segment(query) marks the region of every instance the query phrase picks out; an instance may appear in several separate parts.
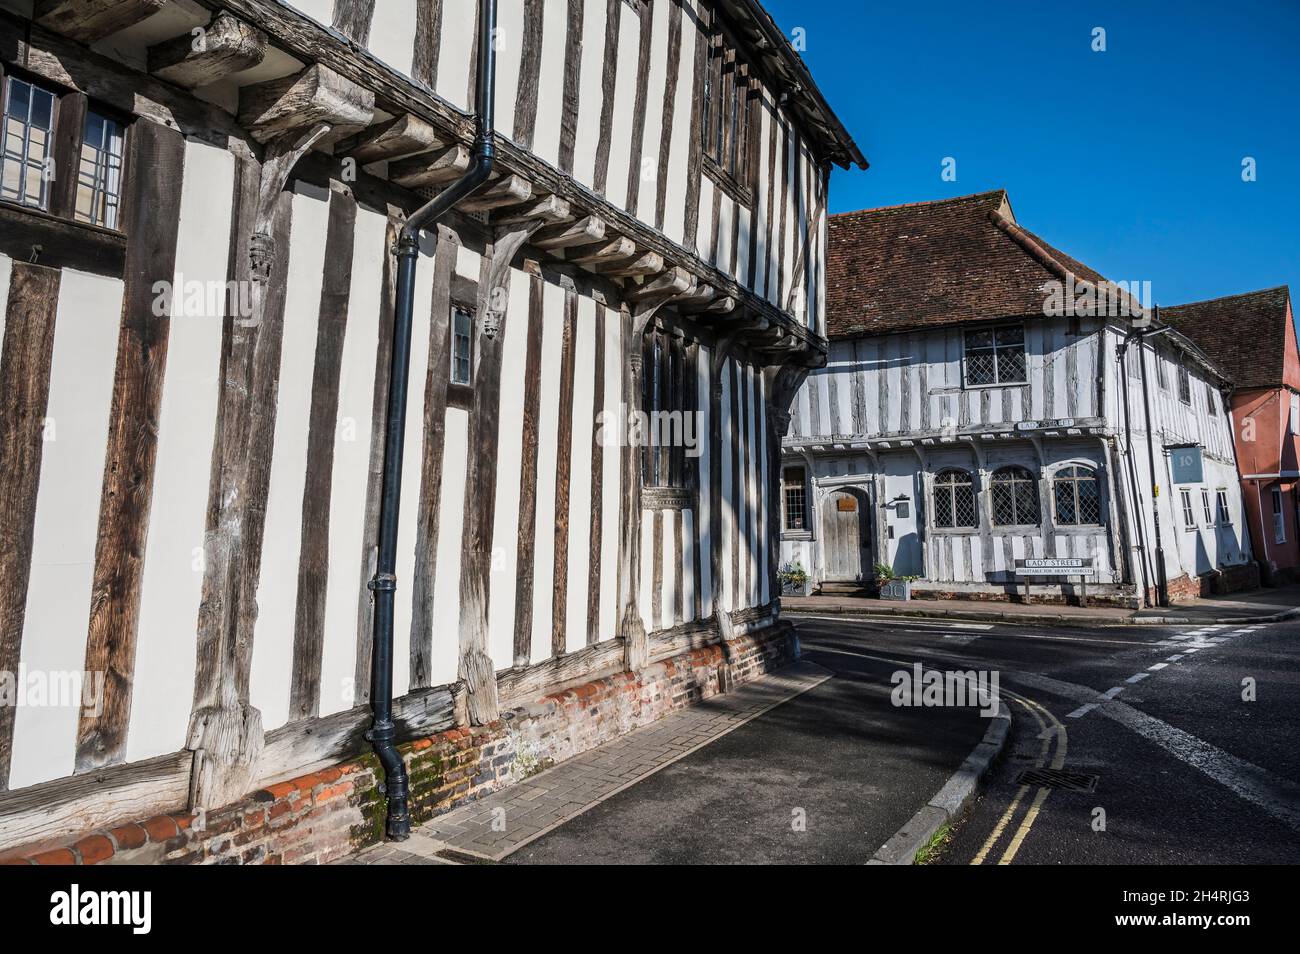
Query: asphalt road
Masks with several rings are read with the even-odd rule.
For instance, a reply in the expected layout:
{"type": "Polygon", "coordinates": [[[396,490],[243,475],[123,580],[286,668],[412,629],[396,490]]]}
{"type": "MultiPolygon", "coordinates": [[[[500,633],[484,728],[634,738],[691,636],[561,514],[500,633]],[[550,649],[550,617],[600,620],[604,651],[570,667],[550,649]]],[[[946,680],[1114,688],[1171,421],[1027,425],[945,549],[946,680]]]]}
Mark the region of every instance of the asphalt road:
{"type": "Polygon", "coordinates": [[[833,671],[835,677],[622,793],[512,856],[510,863],[855,863],[864,861],[933,795],[981,737],[986,724],[972,708],[899,708],[890,704],[890,675],[917,661],[936,669],[995,671],[1014,717],[1012,737],[986,788],[933,861],[946,864],[1180,864],[1300,861],[1300,762],[1295,743],[1300,722],[1300,623],[1245,627],[1051,628],[897,620],[860,621],[800,617],[805,657],[833,671]],[[1019,784],[1020,772],[1040,766],[1092,777],[1087,792],[1019,784]],[[1242,699],[1246,678],[1254,679],[1254,701],[1242,699]],[[802,831],[791,823],[800,811],[807,822],[802,831]]]}

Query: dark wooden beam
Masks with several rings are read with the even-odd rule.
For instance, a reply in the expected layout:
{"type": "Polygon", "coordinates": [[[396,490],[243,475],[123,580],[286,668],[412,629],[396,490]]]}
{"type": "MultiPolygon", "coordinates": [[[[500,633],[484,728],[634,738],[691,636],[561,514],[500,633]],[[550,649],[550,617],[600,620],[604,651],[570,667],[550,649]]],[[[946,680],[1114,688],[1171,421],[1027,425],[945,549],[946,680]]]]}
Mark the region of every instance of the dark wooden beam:
{"type": "Polygon", "coordinates": [[[33,20],[40,25],[88,45],[129,27],[151,16],[165,6],[166,0],[36,0],[33,10],[33,20]]]}
{"type": "Polygon", "coordinates": [[[239,122],[251,131],[256,140],[265,143],[287,132],[324,123],[332,127],[332,138],[342,138],[369,125],[373,116],[375,99],[374,93],[325,66],[316,64],[295,75],[243,88],[240,95],[239,122]]]}
{"type": "Polygon", "coordinates": [[[256,66],[265,58],[268,40],[263,32],[224,12],[217,15],[197,38],[188,33],[148,48],[148,71],[159,78],[180,86],[191,89],[210,84],[232,73],[256,66]]]}

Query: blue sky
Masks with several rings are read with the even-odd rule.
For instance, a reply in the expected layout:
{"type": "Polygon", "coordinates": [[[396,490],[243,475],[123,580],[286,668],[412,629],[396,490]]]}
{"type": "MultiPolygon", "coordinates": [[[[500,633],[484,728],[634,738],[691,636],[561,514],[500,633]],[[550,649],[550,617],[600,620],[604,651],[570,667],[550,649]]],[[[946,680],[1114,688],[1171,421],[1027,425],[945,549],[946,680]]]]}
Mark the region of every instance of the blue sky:
{"type": "Polygon", "coordinates": [[[766,5],[784,31],[806,30],[805,58],[823,92],[871,162],[869,171],[836,171],[831,194],[832,212],[935,199],[1006,187],[1020,223],[1113,280],[1151,281],[1155,302],[1168,305],[1285,284],[1300,298],[1300,0],[1128,0],[1124,2],[989,0],[906,2],[879,0],[767,0],[766,5]],[[944,157],[956,159],[956,182],[940,179],[944,157]],[[1242,160],[1256,159],[1257,181],[1242,182],[1242,160]],[[1092,51],[1094,27],[1105,28],[1106,52],[1092,51]]]}

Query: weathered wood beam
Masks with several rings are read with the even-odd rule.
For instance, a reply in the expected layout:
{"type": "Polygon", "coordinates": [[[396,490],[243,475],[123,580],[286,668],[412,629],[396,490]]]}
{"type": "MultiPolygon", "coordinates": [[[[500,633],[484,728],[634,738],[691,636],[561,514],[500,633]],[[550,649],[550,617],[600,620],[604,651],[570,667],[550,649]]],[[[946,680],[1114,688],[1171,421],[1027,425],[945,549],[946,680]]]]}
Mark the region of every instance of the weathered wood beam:
{"type": "Polygon", "coordinates": [[[411,114],[404,114],[386,122],[367,129],[339,143],[334,152],[336,156],[353,158],[361,165],[386,160],[390,161],[430,152],[446,144],[431,124],[411,114]]]}
{"type": "Polygon", "coordinates": [[[525,205],[510,209],[493,216],[492,222],[496,225],[510,225],[533,222],[539,220],[545,223],[557,224],[571,221],[574,217],[569,202],[554,195],[546,195],[525,205]]]}
{"type": "Polygon", "coordinates": [[[529,181],[518,175],[508,174],[495,181],[486,188],[460,203],[460,209],[469,212],[484,212],[498,207],[518,205],[532,198],[532,187],[529,181]]]}
{"type": "Polygon", "coordinates": [[[324,123],[333,127],[332,137],[338,138],[368,126],[374,114],[374,93],[324,66],[317,64],[289,77],[247,87],[241,91],[239,120],[259,142],[265,143],[287,132],[324,123]]]}
{"type": "Polygon", "coordinates": [[[713,302],[718,296],[718,290],[711,285],[706,283],[697,283],[694,289],[689,292],[678,297],[675,301],[675,306],[680,310],[705,307],[713,302]]]}
{"type": "Polygon", "coordinates": [[[266,34],[223,11],[197,36],[188,33],[148,48],[148,71],[161,79],[191,89],[210,84],[229,74],[256,66],[264,59],[268,42],[266,34]]]}
{"type": "Polygon", "coordinates": [[[665,294],[675,296],[689,294],[694,289],[694,278],[685,268],[673,267],[638,286],[629,289],[625,294],[628,299],[637,302],[650,298],[657,298],[665,294]]]}
{"type": "Polygon", "coordinates": [[[592,266],[627,259],[635,254],[637,250],[636,244],[632,239],[619,235],[612,240],[578,248],[571,256],[566,256],[567,261],[580,266],[592,266]]]}
{"type": "Polygon", "coordinates": [[[716,296],[710,302],[695,304],[685,304],[679,303],[678,308],[683,314],[712,315],[728,314],[735,310],[737,304],[736,299],[729,296],[716,296]]]}
{"type": "Polygon", "coordinates": [[[657,274],[664,270],[664,260],[659,254],[651,251],[639,251],[632,258],[606,265],[596,264],[596,270],[605,275],[612,278],[626,278],[657,274]]]}
{"type": "Polygon", "coordinates": [[[86,44],[90,44],[129,27],[153,15],[165,5],[166,0],[36,0],[33,10],[33,19],[37,24],[86,44]]]}
{"type": "Polygon", "coordinates": [[[578,246],[585,246],[604,239],[606,230],[605,221],[597,216],[586,216],[574,222],[542,230],[533,238],[533,244],[542,249],[554,250],[578,246]]]}
{"type": "Polygon", "coordinates": [[[470,157],[469,150],[461,144],[456,144],[431,158],[423,156],[401,160],[390,165],[389,178],[397,185],[412,189],[448,183],[460,177],[469,166],[470,157]]]}

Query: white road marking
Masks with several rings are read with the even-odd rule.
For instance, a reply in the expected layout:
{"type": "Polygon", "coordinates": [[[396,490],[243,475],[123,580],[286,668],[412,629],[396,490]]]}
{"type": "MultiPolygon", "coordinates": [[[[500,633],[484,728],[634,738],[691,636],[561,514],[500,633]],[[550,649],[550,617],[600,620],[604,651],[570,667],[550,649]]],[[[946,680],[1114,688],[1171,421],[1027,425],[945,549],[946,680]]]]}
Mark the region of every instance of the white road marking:
{"type": "Polygon", "coordinates": [[[1166,658],[1168,662],[1178,662],[1184,658],[1184,654],[1177,654],[1166,658]]]}
{"type": "Polygon", "coordinates": [[[1103,693],[1101,697],[1106,700],[1112,700],[1119,694],[1124,691],[1124,687],[1120,686],[1116,686],[1103,693]]]}
{"type": "MultiPolygon", "coordinates": [[[[1113,720],[1164,749],[1172,755],[1294,829],[1300,832],[1300,784],[1277,776],[1265,769],[1229,754],[1186,732],[1120,701],[1113,701],[1099,709],[1102,715],[1113,720]]],[[[1081,701],[1094,695],[1092,689],[1032,673],[1016,673],[1014,680],[1061,697],[1081,701]]]]}
{"type": "Polygon", "coordinates": [[[1147,668],[1151,671],[1158,671],[1170,665],[1166,662],[1159,662],[1147,668]]]}
{"type": "Polygon", "coordinates": [[[1072,719],[1079,718],[1098,707],[1098,703],[1088,703],[1081,706],[1077,709],[1067,714],[1067,717],[1072,719]]]}
{"type": "Polygon", "coordinates": [[[1125,681],[1130,684],[1135,684],[1145,679],[1150,677],[1150,672],[1141,672],[1130,677],[1125,681]]]}

